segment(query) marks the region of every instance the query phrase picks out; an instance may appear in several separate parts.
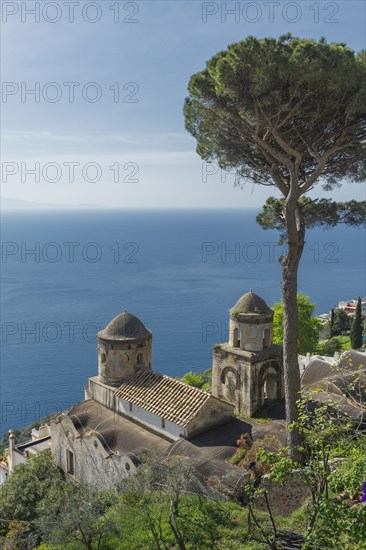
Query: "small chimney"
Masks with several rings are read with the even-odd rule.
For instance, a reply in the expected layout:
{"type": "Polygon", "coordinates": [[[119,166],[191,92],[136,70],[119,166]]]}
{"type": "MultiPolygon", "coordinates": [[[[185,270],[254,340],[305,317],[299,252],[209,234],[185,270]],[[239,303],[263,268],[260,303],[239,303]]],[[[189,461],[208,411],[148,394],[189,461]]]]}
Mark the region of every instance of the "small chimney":
{"type": "Polygon", "coordinates": [[[41,439],[50,435],[50,427],[46,424],[41,426],[40,425],[39,432],[39,439],[41,439]]]}
{"type": "Polygon", "coordinates": [[[13,430],[9,429],[9,447],[8,464],[9,474],[11,474],[14,468],[15,464],[14,454],[15,444],[15,436],[13,430]]]}

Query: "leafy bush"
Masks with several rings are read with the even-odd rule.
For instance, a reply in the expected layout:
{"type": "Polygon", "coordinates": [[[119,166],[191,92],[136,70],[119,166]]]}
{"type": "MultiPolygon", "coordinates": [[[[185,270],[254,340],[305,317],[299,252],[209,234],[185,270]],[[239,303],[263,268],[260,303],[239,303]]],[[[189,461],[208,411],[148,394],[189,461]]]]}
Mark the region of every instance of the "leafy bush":
{"type": "Polygon", "coordinates": [[[194,372],[190,371],[183,376],[182,381],[187,384],[194,387],[198,388],[202,388],[203,384],[204,385],[205,381],[202,375],[197,373],[192,373],[194,372]]]}
{"type": "Polygon", "coordinates": [[[243,468],[246,468],[248,463],[257,461],[260,457],[259,456],[260,452],[263,450],[269,453],[277,453],[281,449],[282,445],[277,437],[269,434],[268,434],[260,438],[256,439],[252,445],[250,449],[241,448],[237,449],[229,460],[230,464],[238,465],[243,468]]]}
{"type": "Polygon", "coordinates": [[[278,438],[270,434],[267,434],[261,438],[256,439],[253,443],[252,447],[247,452],[245,457],[246,459],[246,463],[258,460],[258,454],[261,450],[265,450],[266,452],[270,452],[275,453],[279,451],[282,445],[278,438]]]}
{"type": "MultiPolygon", "coordinates": [[[[310,303],[310,298],[300,293],[297,294],[298,317],[299,321],[298,342],[298,349],[299,353],[304,355],[308,352],[313,352],[319,340],[319,333],[318,328],[320,323],[318,318],[313,316],[316,305],[310,303]]],[[[284,336],[284,319],[283,302],[275,303],[272,309],[274,310],[273,323],[273,341],[277,344],[282,344],[284,336]]]]}
{"type": "Polygon", "coordinates": [[[325,356],[333,356],[336,351],[342,352],[343,351],[351,348],[350,342],[350,338],[347,336],[334,336],[325,342],[319,343],[316,348],[315,351],[317,354],[325,356]]]}
{"type": "Polygon", "coordinates": [[[203,390],[204,391],[211,391],[211,368],[201,373],[194,373],[191,371],[185,374],[182,379],[183,382],[189,385],[203,390]]]}
{"type": "Polygon", "coordinates": [[[54,464],[51,459],[49,452],[46,451],[32,457],[29,461],[16,466],[13,473],[0,488],[0,517],[11,518],[17,521],[32,521],[36,516],[36,509],[53,487],[61,487],[63,483],[61,472],[54,464]]]}
{"type": "Polygon", "coordinates": [[[244,458],[247,452],[247,450],[243,448],[238,448],[229,460],[231,464],[236,465],[241,462],[244,458]]]}

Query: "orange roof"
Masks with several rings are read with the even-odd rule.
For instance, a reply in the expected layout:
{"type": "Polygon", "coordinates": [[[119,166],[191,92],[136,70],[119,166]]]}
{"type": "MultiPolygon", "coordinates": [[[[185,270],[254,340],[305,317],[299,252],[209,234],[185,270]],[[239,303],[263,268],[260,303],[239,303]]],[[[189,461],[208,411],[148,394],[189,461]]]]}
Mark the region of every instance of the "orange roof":
{"type": "Polygon", "coordinates": [[[172,378],[150,370],[145,368],[141,368],[134,374],[125,380],[115,393],[115,396],[125,400],[141,408],[158,416],[181,426],[186,426],[209,399],[216,399],[210,394],[172,378]]]}

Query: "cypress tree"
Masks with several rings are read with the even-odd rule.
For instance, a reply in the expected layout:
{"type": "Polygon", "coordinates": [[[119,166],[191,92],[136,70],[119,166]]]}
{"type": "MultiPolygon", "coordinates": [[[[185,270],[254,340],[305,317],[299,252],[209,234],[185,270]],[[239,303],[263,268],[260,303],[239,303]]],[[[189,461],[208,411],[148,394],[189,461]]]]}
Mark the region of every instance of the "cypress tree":
{"type": "Polygon", "coordinates": [[[334,308],[331,309],[330,326],[330,337],[333,337],[334,335],[334,323],[335,317],[334,308]]]}
{"type": "Polygon", "coordinates": [[[350,329],[350,320],[348,316],[345,311],[346,310],[341,309],[337,309],[334,314],[334,317],[332,331],[332,336],[337,336],[342,334],[350,329]]]}
{"type": "Polygon", "coordinates": [[[361,348],[362,344],[362,333],[363,327],[362,327],[361,304],[361,300],[359,296],[354,317],[352,324],[351,333],[351,343],[352,349],[357,349],[361,348]]]}

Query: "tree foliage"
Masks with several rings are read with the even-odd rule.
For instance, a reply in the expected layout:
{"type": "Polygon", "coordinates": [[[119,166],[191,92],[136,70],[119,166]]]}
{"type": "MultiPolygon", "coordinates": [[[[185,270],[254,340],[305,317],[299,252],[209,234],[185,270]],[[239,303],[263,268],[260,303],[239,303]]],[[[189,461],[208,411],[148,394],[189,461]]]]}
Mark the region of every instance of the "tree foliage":
{"type": "Polygon", "coordinates": [[[352,323],[351,332],[351,345],[353,349],[358,349],[362,347],[362,335],[363,329],[361,309],[361,300],[359,296],[357,304],[356,309],[352,323]]]}
{"type": "Polygon", "coordinates": [[[335,336],[323,342],[319,343],[315,348],[315,352],[320,355],[327,356],[331,357],[334,356],[335,352],[341,352],[346,349],[350,349],[349,343],[349,339],[350,338],[346,337],[335,336]]]}
{"type": "MultiPolygon", "coordinates": [[[[318,328],[319,322],[317,318],[313,316],[316,305],[310,303],[310,298],[298,292],[297,298],[299,323],[298,348],[300,353],[305,355],[308,352],[313,352],[318,344],[319,336],[318,328]]],[[[273,307],[274,312],[273,323],[273,339],[276,344],[281,344],[283,340],[284,330],[284,321],[283,304],[281,303],[276,303],[273,307]]]]}
{"type": "Polygon", "coordinates": [[[202,374],[196,373],[192,373],[194,372],[190,371],[183,376],[182,381],[187,384],[194,387],[199,388],[201,389],[204,385],[206,381],[202,374]]]}
{"type": "Polygon", "coordinates": [[[346,332],[350,329],[350,320],[344,309],[337,309],[334,313],[333,323],[331,327],[331,337],[338,336],[346,332]]]}
{"type": "MultiPolygon", "coordinates": [[[[330,199],[323,198],[319,199],[311,199],[306,196],[302,196],[299,200],[299,207],[303,217],[305,227],[308,229],[320,228],[332,228],[339,224],[344,224],[349,226],[360,227],[365,226],[366,222],[366,201],[357,201],[353,200],[346,202],[337,202],[330,199]]],[[[284,199],[280,199],[273,197],[269,197],[266,201],[261,212],[256,216],[257,223],[264,229],[276,230],[280,233],[282,240],[286,237],[286,226],[283,212],[284,206],[284,199]]]]}
{"type": "Polygon", "coordinates": [[[125,496],[124,505],[142,506],[147,528],[150,532],[158,550],[174,545],[181,550],[186,550],[188,542],[201,540],[202,545],[206,547],[214,543],[214,534],[217,527],[206,517],[207,511],[204,505],[207,488],[203,479],[192,466],[185,463],[177,456],[162,460],[152,453],[139,467],[135,475],[122,481],[120,485],[120,490],[125,496]],[[194,506],[194,511],[187,509],[185,498],[188,494],[198,499],[198,506],[194,506]],[[209,532],[205,532],[203,525],[207,526],[211,522],[209,532]]]}
{"type": "Polygon", "coordinates": [[[38,507],[38,513],[37,526],[43,534],[43,541],[58,546],[64,546],[78,540],[86,550],[100,549],[104,538],[113,531],[113,525],[105,513],[111,505],[116,503],[117,499],[110,491],[99,492],[89,485],[76,483],[72,480],[68,480],[60,487],[52,487],[46,497],[38,507]]]}
{"type": "MultiPolygon", "coordinates": [[[[297,476],[310,491],[311,497],[301,510],[303,517],[305,538],[303,548],[317,548],[337,550],[341,548],[355,550],[366,545],[366,510],[361,502],[363,491],[364,476],[366,469],[366,440],[364,432],[355,433],[352,420],[337,410],[332,402],[320,404],[314,401],[314,395],[308,394],[299,403],[299,415],[296,428],[302,433],[305,461],[304,465],[293,463],[284,448],[280,453],[269,453],[262,451],[260,460],[270,465],[270,477],[273,482],[282,484],[293,475],[295,469],[297,476]]],[[[272,516],[272,520],[276,523],[277,519],[272,516]]]]}
{"type": "Polygon", "coordinates": [[[246,500],[241,499],[241,504],[228,502],[206,483],[190,464],[175,456],[163,459],[155,453],[145,453],[142,463],[133,476],[126,478],[119,487],[119,493],[110,491],[97,492],[94,488],[65,479],[61,479],[48,454],[34,457],[21,467],[16,468],[11,478],[3,485],[6,489],[1,495],[1,519],[5,518],[4,509],[8,514],[16,496],[20,497],[20,479],[24,482],[23,490],[28,496],[36,480],[40,487],[36,498],[32,500],[31,519],[25,505],[18,510],[18,519],[7,523],[7,533],[0,539],[0,546],[6,550],[29,550],[36,547],[40,550],[80,550],[84,548],[96,550],[141,550],[189,550],[217,548],[223,550],[261,550],[265,548],[280,549],[283,541],[307,541],[303,549],[312,547],[336,550],[340,547],[350,550],[362,549],[366,543],[366,511],[358,500],[366,466],[366,445],[363,433],[359,431],[356,437],[350,421],[343,415],[331,414],[331,407],[323,405],[314,410],[312,399],[306,399],[300,405],[298,427],[304,434],[305,466],[294,464],[288,454],[288,448],[279,448],[279,443],[266,435],[246,458],[258,462],[252,482],[243,479],[246,500]],[[274,482],[282,483],[291,475],[295,465],[300,472],[301,478],[312,491],[312,497],[306,506],[287,518],[280,517],[269,507],[270,513],[258,511],[254,502],[259,498],[267,498],[260,483],[261,475],[270,469],[270,476],[274,482]],[[49,480],[48,486],[44,485],[44,478],[48,474],[49,480]]]}
{"type": "Polygon", "coordinates": [[[327,44],[325,40],[302,39],[284,35],[277,40],[272,38],[259,39],[252,37],[232,45],[212,58],[204,70],[192,76],[189,83],[189,95],[185,103],[186,128],[197,140],[197,151],[204,160],[218,160],[223,168],[237,168],[239,176],[260,184],[277,185],[287,197],[292,167],[297,166],[300,195],[312,187],[320,175],[326,187],[333,187],[341,177],[359,181],[365,174],[365,150],[362,142],[365,136],[366,56],[364,52],[356,54],[344,44],[327,44]]]}
{"type": "MultiPolygon", "coordinates": [[[[197,152],[206,161],[217,161],[223,169],[236,169],[238,183],[248,181],[258,184],[277,187],[284,198],[280,225],[284,231],[288,249],[280,259],[282,270],[282,295],[284,307],[284,383],[286,402],[286,418],[289,423],[297,419],[296,403],[300,393],[300,377],[297,362],[298,350],[297,273],[304,246],[306,226],[319,222],[319,211],[325,207],[332,226],[339,218],[334,204],[321,202],[304,212],[302,196],[320,182],[326,190],[331,190],[342,181],[362,181],[366,175],[366,52],[357,54],[342,43],[327,44],[325,38],[318,41],[285,35],[278,39],[249,37],[244,41],[231,45],[208,61],[206,68],[191,77],[184,108],[186,128],[197,139],[197,152]]],[[[289,437],[291,452],[295,454],[300,435],[294,430],[289,437]]],[[[352,205],[351,209],[358,219],[357,205],[352,205]]],[[[352,216],[345,206],[345,217],[351,220],[352,216]]]]}
{"type": "Polygon", "coordinates": [[[30,460],[15,467],[14,472],[0,488],[0,517],[21,521],[31,521],[36,518],[37,510],[37,506],[42,503],[51,489],[61,487],[63,482],[61,473],[51,460],[48,451],[35,456],[30,460]]]}
{"type": "Polygon", "coordinates": [[[329,337],[333,337],[334,335],[334,328],[335,316],[335,312],[334,308],[332,308],[329,322],[329,337]]]}

